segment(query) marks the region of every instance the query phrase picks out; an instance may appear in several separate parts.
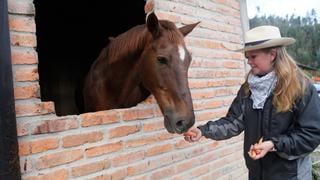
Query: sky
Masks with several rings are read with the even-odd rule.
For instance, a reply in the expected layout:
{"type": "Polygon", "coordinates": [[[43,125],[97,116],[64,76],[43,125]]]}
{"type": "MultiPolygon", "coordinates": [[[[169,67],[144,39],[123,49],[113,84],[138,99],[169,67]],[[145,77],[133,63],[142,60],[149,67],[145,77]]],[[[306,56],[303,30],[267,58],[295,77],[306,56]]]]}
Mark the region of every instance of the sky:
{"type": "Polygon", "coordinates": [[[253,18],[258,13],[256,7],[259,6],[260,8],[260,13],[257,15],[274,15],[278,16],[285,17],[285,15],[289,14],[289,18],[293,13],[297,16],[306,16],[307,11],[309,11],[310,12],[313,7],[316,10],[318,19],[320,20],[320,0],[246,0],[247,2],[247,6],[248,14],[249,18],[253,18]]]}

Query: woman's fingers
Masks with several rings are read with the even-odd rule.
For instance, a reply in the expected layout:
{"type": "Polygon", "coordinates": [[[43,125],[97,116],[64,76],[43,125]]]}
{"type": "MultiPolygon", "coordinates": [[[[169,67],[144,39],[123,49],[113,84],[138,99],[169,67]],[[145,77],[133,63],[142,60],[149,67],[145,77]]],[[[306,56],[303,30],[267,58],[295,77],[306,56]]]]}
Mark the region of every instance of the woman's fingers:
{"type": "Polygon", "coordinates": [[[191,142],[190,136],[184,136],[185,141],[190,142],[191,142]]]}
{"type": "Polygon", "coordinates": [[[197,128],[193,127],[189,129],[188,132],[184,133],[183,136],[184,134],[184,139],[189,142],[194,142],[198,141],[201,137],[202,136],[201,131],[197,128]]]}
{"type": "Polygon", "coordinates": [[[248,153],[251,158],[255,160],[262,158],[266,153],[264,149],[263,140],[263,138],[260,138],[257,144],[256,142],[255,144],[250,146],[250,149],[248,153]]]}
{"type": "Polygon", "coordinates": [[[270,151],[271,151],[274,146],[273,142],[271,141],[265,141],[258,143],[259,144],[251,145],[249,152],[252,154],[251,152],[254,152],[255,154],[255,156],[249,156],[253,159],[256,160],[262,158],[270,151]]]}

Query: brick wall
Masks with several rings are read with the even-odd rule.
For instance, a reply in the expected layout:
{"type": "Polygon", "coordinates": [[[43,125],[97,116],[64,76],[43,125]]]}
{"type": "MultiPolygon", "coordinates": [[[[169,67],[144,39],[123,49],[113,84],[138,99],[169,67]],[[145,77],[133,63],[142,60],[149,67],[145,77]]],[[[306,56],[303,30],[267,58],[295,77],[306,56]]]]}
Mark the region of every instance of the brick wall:
{"type": "MultiPolygon", "coordinates": [[[[225,141],[216,141],[203,139],[198,143],[190,144],[185,142],[182,136],[167,133],[163,125],[163,119],[159,109],[153,97],[135,107],[129,109],[113,110],[60,117],[56,116],[53,102],[41,102],[36,48],[35,22],[34,18],[35,10],[32,0],[9,0],[9,18],[10,26],[15,99],[19,141],[19,151],[22,175],[24,180],[53,179],[90,179],[94,180],[107,179],[158,179],[168,177],[175,179],[238,179],[246,179],[246,170],[242,156],[242,135],[225,141]]],[[[193,60],[189,74],[189,80],[193,98],[197,124],[202,124],[209,120],[213,120],[225,114],[239,87],[244,78],[244,58],[241,53],[237,53],[230,51],[237,48],[241,42],[240,3],[236,0],[155,0],[155,7],[156,13],[160,19],[169,19],[179,25],[201,21],[199,25],[186,39],[187,46],[192,53],[193,60]]]]}

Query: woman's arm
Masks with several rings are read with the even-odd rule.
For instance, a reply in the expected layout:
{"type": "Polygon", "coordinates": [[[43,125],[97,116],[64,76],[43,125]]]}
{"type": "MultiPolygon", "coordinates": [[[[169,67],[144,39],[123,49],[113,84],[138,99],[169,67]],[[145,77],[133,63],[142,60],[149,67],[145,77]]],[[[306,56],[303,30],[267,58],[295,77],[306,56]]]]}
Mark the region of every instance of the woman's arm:
{"type": "Polygon", "coordinates": [[[239,134],[244,130],[244,122],[243,113],[244,109],[243,92],[243,88],[241,88],[238,92],[237,96],[236,97],[233,101],[230,107],[226,116],[218,120],[214,121],[210,121],[203,125],[197,127],[201,130],[202,135],[206,137],[206,138],[210,138],[216,140],[221,140],[230,138],[239,134]]]}
{"type": "Polygon", "coordinates": [[[319,98],[315,88],[310,84],[306,93],[305,97],[301,99],[297,105],[296,111],[294,119],[295,128],[285,134],[270,138],[274,144],[275,148],[277,151],[278,155],[284,158],[289,159],[295,159],[305,155],[313,151],[320,143],[320,98],[319,98]]]}

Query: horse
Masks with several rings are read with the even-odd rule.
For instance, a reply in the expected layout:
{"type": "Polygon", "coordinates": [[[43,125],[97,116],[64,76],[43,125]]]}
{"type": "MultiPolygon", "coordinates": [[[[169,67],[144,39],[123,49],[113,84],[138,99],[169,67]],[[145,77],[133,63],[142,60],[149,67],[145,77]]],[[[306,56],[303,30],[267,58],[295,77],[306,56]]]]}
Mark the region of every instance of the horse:
{"type": "Polygon", "coordinates": [[[128,108],[136,105],[147,98],[150,94],[154,95],[157,102],[164,117],[164,123],[165,127],[169,133],[176,133],[180,134],[185,132],[194,125],[195,118],[190,90],[188,84],[188,70],[191,60],[191,55],[187,49],[183,38],[192,31],[199,22],[181,27],[177,28],[173,22],[166,20],[158,20],[157,16],[152,12],[146,17],[146,24],[136,26],[123,33],[118,36],[111,39],[109,43],[100,53],[98,57],[93,63],[88,73],[85,78],[82,91],[84,108],[84,112],[89,112],[119,108],[128,108]]]}

